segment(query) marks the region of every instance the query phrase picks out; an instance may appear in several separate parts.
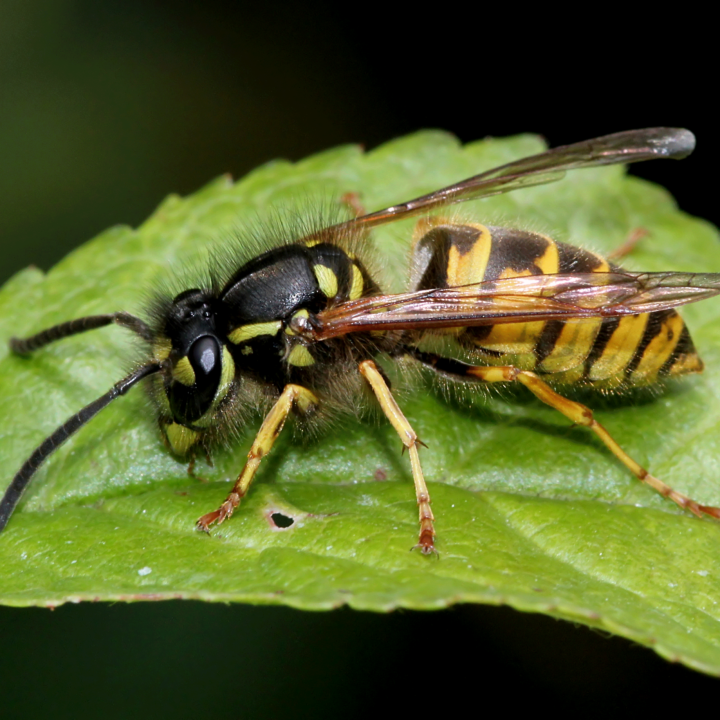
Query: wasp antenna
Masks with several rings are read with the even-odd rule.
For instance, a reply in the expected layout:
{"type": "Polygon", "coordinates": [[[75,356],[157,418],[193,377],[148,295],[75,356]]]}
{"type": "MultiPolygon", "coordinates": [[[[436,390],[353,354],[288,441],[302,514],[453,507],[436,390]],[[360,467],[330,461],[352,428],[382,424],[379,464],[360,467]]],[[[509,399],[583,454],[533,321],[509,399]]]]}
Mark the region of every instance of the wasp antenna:
{"type": "Polygon", "coordinates": [[[4,529],[29,482],[44,461],[66,440],[88,422],[111,402],[118,397],[125,394],[130,388],[146,377],[157,372],[162,368],[160,363],[151,363],[142,366],[129,375],[118,382],[106,393],[92,402],[70,418],[59,427],[36,448],[14,477],[0,502],[0,532],[4,529]]]}
{"type": "Polygon", "coordinates": [[[77,334],[109,325],[113,323],[131,330],[147,341],[151,341],[153,337],[152,331],[146,323],[137,317],[125,312],[118,312],[109,314],[88,316],[76,319],[56,325],[27,338],[10,338],[10,348],[14,353],[22,355],[28,354],[52,342],[77,334]]]}

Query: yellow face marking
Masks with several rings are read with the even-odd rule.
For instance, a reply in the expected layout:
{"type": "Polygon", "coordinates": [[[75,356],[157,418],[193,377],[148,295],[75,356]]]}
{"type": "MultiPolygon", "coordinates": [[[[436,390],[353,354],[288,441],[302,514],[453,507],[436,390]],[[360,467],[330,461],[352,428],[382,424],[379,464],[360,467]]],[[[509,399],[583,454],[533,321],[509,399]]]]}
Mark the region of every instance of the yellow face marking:
{"type": "Polygon", "coordinates": [[[181,456],[186,455],[190,448],[196,443],[200,436],[199,432],[173,422],[163,428],[164,432],[172,450],[176,454],[181,456]]]}
{"type": "Polygon", "coordinates": [[[352,277],[349,295],[349,300],[355,300],[361,298],[364,288],[364,281],[360,270],[357,265],[353,263],[351,267],[352,269],[352,277]]]}
{"type": "Polygon", "coordinates": [[[241,351],[242,355],[249,355],[253,353],[253,349],[251,346],[247,345],[248,346],[243,347],[241,351]]]}
{"type": "Polygon", "coordinates": [[[232,356],[225,345],[223,345],[222,362],[222,369],[220,383],[213,402],[213,409],[225,398],[234,379],[235,373],[235,365],[232,356]]]}
{"type": "MultiPolygon", "coordinates": [[[[309,318],[309,312],[305,309],[301,309],[292,316],[291,321],[300,318],[305,318],[305,319],[309,318]]],[[[296,334],[289,324],[285,329],[285,333],[290,336],[294,336],[296,334]]]]}
{"type": "Polygon", "coordinates": [[[286,361],[293,366],[302,367],[313,365],[315,361],[308,349],[303,344],[297,344],[292,349],[286,361]]]}
{"type": "Polygon", "coordinates": [[[446,271],[448,286],[459,286],[483,281],[492,245],[491,233],[488,228],[481,224],[465,224],[479,231],[479,235],[469,250],[463,254],[455,245],[450,246],[446,271]]]}
{"type": "Polygon", "coordinates": [[[240,326],[228,334],[228,339],[234,344],[238,344],[262,335],[275,335],[280,329],[282,324],[280,320],[250,324],[240,326]]]}
{"type": "Polygon", "coordinates": [[[333,270],[323,265],[313,265],[313,270],[318,282],[320,289],[326,297],[333,298],[337,295],[338,289],[338,280],[336,275],[333,270]]]}
{"type": "Polygon", "coordinates": [[[642,358],[632,374],[632,381],[639,384],[654,382],[659,370],[672,355],[677,344],[684,326],[684,322],[678,313],[674,312],[662,322],[661,331],[652,339],[643,352],[642,358]]]}
{"type": "Polygon", "coordinates": [[[168,357],[171,351],[172,347],[170,339],[165,337],[158,337],[153,346],[153,353],[154,357],[157,362],[164,362],[168,357]]]}
{"type": "Polygon", "coordinates": [[[630,363],[641,340],[648,321],[648,314],[622,317],[617,327],[611,336],[602,354],[592,365],[587,376],[592,381],[604,380],[617,377],[621,380],[624,380],[623,372],[626,366],[630,363]]]}
{"type": "Polygon", "coordinates": [[[194,371],[187,356],[181,358],[172,370],[172,375],[175,380],[186,386],[190,386],[194,385],[196,380],[194,371]]]}

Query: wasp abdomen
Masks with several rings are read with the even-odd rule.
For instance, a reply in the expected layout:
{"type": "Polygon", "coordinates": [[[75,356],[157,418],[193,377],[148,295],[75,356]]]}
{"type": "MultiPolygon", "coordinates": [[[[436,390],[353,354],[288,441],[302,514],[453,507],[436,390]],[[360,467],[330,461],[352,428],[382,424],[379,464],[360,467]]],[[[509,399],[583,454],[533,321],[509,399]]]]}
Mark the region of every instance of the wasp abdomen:
{"type": "MultiPolygon", "coordinates": [[[[460,328],[450,331],[462,345],[479,353],[487,364],[513,366],[552,377],[553,383],[590,385],[606,389],[622,386],[651,384],[662,377],[702,371],[702,365],[683,320],[675,310],[666,311],[624,317],[539,321],[460,328]]],[[[539,233],[468,223],[463,225],[433,220],[423,223],[423,235],[416,240],[414,264],[417,290],[455,286],[529,275],[607,272],[619,269],[598,254],[560,242],[539,233]]]]}

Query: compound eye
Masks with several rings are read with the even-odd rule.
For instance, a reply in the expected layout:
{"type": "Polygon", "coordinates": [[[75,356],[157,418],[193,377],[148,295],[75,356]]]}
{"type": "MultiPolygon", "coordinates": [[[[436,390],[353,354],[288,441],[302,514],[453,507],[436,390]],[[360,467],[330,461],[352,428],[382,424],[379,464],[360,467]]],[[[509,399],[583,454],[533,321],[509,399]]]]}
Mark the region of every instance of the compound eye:
{"type": "Polygon", "coordinates": [[[208,336],[203,336],[193,343],[188,353],[188,359],[195,373],[197,385],[205,385],[204,380],[220,372],[221,368],[221,349],[219,343],[214,337],[208,336]]]}
{"type": "Polygon", "coordinates": [[[193,342],[186,356],[178,362],[173,372],[174,382],[169,385],[167,391],[170,408],[175,422],[186,425],[197,421],[210,409],[220,386],[222,375],[222,348],[219,341],[214,336],[202,336],[193,342]]]}

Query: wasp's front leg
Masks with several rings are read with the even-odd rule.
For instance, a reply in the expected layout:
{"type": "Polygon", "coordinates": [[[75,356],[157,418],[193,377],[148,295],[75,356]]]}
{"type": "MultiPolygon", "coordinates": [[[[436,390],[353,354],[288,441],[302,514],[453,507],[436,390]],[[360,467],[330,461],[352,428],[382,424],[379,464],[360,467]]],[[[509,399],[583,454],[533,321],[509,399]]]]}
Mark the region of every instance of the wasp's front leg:
{"type": "Polygon", "coordinates": [[[285,388],[263,422],[250,449],[246,463],[224,503],[216,510],[201,517],[196,524],[198,529],[207,532],[213,523],[221,523],[231,516],[248,490],[263,457],[269,453],[282,429],[294,405],[305,412],[318,403],[318,399],[311,391],[299,385],[289,384],[285,388]]]}

